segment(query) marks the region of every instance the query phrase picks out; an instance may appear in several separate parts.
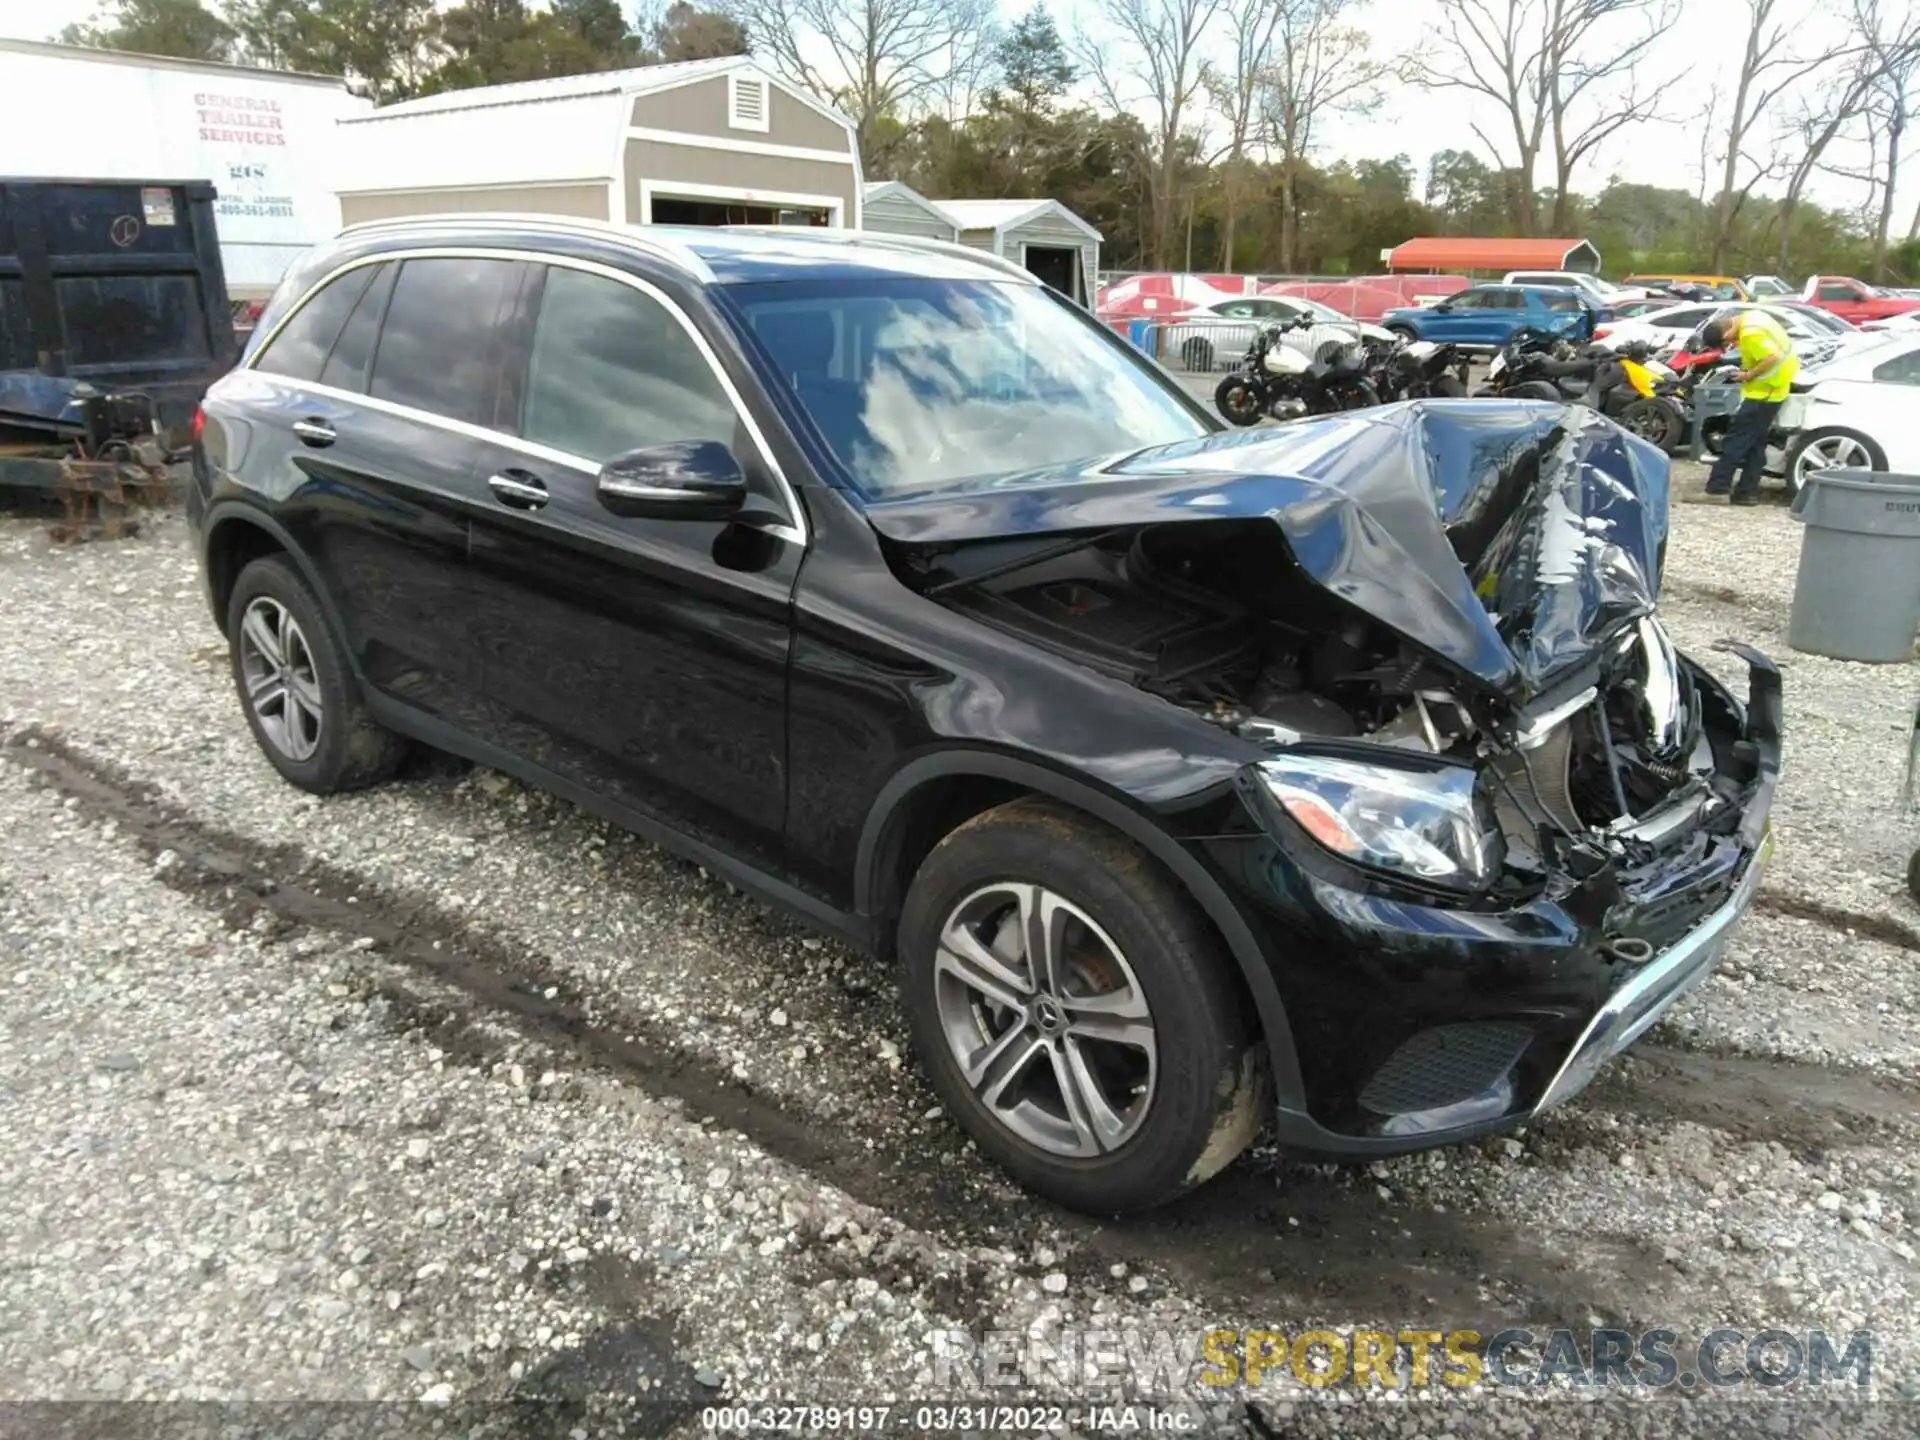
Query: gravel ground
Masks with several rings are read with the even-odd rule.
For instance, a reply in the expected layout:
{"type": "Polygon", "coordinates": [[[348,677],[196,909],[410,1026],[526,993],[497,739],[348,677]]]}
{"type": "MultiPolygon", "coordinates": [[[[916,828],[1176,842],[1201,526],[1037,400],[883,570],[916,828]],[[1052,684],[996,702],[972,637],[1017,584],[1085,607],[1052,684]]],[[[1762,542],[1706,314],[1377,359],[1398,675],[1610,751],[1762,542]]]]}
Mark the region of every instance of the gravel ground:
{"type": "Polygon", "coordinates": [[[1512,1138],[1355,1169],[1293,1165],[1259,1148],[1200,1193],[1154,1217],[1099,1224],[1028,1202],[970,1152],[915,1074],[886,976],[657,850],[501,776],[428,759],[382,790],[320,802],[279,782],[242,724],[179,519],[164,515],[137,539],[60,550],[32,520],[0,519],[0,826],[0,1104],[0,1399],[378,1400],[493,1405],[508,1398],[624,1412],[639,1432],[694,1431],[713,1402],[1120,1396],[1182,1404],[1193,1426],[1247,1434],[1386,1435],[1696,1431],[1912,1434],[1920,1120],[1920,917],[1898,882],[1918,826],[1894,807],[1916,667],[1848,665],[1790,653],[1782,635],[1799,534],[1783,510],[1676,506],[1666,613],[1691,653],[1732,634],[1782,659],[1790,733],[1776,863],[1722,970],[1576,1102],[1512,1138]],[[1278,1371],[1251,1388],[1194,1386],[1144,1365],[1110,1389],[1035,1364],[1016,1386],[986,1385],[946,1333],[1007,1331],[1043,1346],[1111,1330],[1142,1355],[1215,1329],[1301,1329],[1435,1329],[1873,1330],[1873,1403],[1854,1410],[1661,1398],[1561,1404],[1595,1392],[1483,1392],[1310,1389],[1278,1371]]]}

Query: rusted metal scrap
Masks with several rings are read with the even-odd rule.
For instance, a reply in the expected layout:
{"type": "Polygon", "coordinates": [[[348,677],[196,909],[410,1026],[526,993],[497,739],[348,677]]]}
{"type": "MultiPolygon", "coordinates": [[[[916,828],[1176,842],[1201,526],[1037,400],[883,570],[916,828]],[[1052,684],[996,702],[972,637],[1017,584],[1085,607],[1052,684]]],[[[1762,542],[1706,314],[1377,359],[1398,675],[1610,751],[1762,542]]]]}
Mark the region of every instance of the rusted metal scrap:
{"type": "Polygon", "coordinates": [[[0,445],[0,488],[39,494],[60,502],[64,518],[49,529],[57,542],[72,543],[94,538],[113,539],[135,532],[134,510],[165,502],[169,481],[164,452],[157,441],[143,439],[110,442],[95,456],[86,456],[78,446],[0,445]]]}

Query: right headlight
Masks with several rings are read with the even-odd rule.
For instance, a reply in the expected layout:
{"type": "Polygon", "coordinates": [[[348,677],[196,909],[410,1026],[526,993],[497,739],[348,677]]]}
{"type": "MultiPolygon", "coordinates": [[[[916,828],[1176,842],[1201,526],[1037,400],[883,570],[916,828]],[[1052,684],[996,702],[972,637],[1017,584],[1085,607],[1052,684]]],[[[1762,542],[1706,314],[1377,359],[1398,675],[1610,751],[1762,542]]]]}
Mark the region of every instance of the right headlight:
{"type": "Polygon", "coordinates": [[[1466,891],[1482,890],[1498,876],[1504,857],[1504,844],[1489,807],[1477,789],[1477,773],[1460,765],[1417,769],[1342,757],[1299,753],[1261,762],[1256,767],[1269,794],[1320,846],[1358,865],[1425,883],[1466,891]]]}

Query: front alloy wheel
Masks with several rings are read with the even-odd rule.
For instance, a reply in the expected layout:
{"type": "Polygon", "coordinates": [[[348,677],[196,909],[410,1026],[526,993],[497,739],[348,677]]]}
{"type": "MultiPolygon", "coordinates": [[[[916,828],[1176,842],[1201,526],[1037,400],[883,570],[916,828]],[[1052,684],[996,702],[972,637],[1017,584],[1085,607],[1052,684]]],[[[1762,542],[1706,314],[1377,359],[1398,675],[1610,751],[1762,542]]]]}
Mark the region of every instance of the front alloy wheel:
{"type": "Polygon", "coordinates": [[[1030,796],[988,810],[952,830],[921,862],[903,901],[898,937],[906,1009],[917,1052],[946,1112],[1020,1184],[1072,1208],[1107,1214],[1143,1209],[1170,1199],[1213,1175],[1244,1148],[1265,1115],[1268,1071],[1235,967],[1189,894],[1139,844],[1075,810],[1030,796]]]}
{"type": "Polygon", "coordinates": [[[252,600],[243,615],[239,639],[239,656],[246,700],[262,734],[280,753],[297,762],[309,759],[320,745],[325,709],[315,663],[305,635],[289,610],[273,597],[262,595],[252,600]]]}
{"type": "Polygon", "coordinates": [[[1059,1156],[1095,1156],[1125,1144],[1138,1130],[1152,1102],[1156,1070],[1156,1038],[1151,1011],[1139,981],[1112,938],[1078,906],[1039,884],[1004,882],[977,890],[957,904],[942,928],[935,960],[937,1004],[945,1043],[980,1103],[1009,1131],[1039,1149],[1059,1156]]]}

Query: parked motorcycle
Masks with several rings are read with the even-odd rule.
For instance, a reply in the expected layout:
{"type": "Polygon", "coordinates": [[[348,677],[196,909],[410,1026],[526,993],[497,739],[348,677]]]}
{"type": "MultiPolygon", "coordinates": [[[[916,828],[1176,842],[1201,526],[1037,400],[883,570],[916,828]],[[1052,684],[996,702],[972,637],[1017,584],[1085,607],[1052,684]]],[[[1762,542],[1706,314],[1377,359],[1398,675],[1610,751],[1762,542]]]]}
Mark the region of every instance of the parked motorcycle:
{"type": "Polygon", "coordinates": [[[1390,346],[1368,347],[1369,379],[1383,401],[1433,397],[1458,398],[1467,395],[1467,387],[1457,371],[1464,369],[1466,360],[1455,344],[1441,342],[1401,340],[1390,346]]]}
{"type": "Polygon", "coordinates": [[[1576,402],[1583,394],[1595,367],[1576,357],[1574,348],[1562,335],[1525,326],[1515,332],[1491,361],[1485,384],[1471,392],[1477,397],[1524,398],[1576,402]]]}
{"type": "Polygon", "coordinates": [[[1670,453],[1679,447],[1687,437],[1689,416],[1677,376],[1653,357],[1651,345],[1633,344],[1614,351],[1592,346],[1577,352],[1564,338],[1534,330],[1518,332],[1500,352],[1490,367],[1487,384],[1475,394],[1552,400],[1590,406],[1647,440],[1670,453]]]}
{"type": "Polygon", "coordinates": [[[1215,393],[1215,403],[1222,416],[1235,425],[1248,426],[1268,417],[1284,421],[1312,414],[1326,414],[1380,403],[1380,396],[1368,376],[1366,360],[1359,350],[1350,350],[1325,363],[1281,342],[1285,331],[1311,327],[1308,319],[1286,325],[1265,327],[1258,332],[1239,366],[1220,381],[1215,393]]]}

